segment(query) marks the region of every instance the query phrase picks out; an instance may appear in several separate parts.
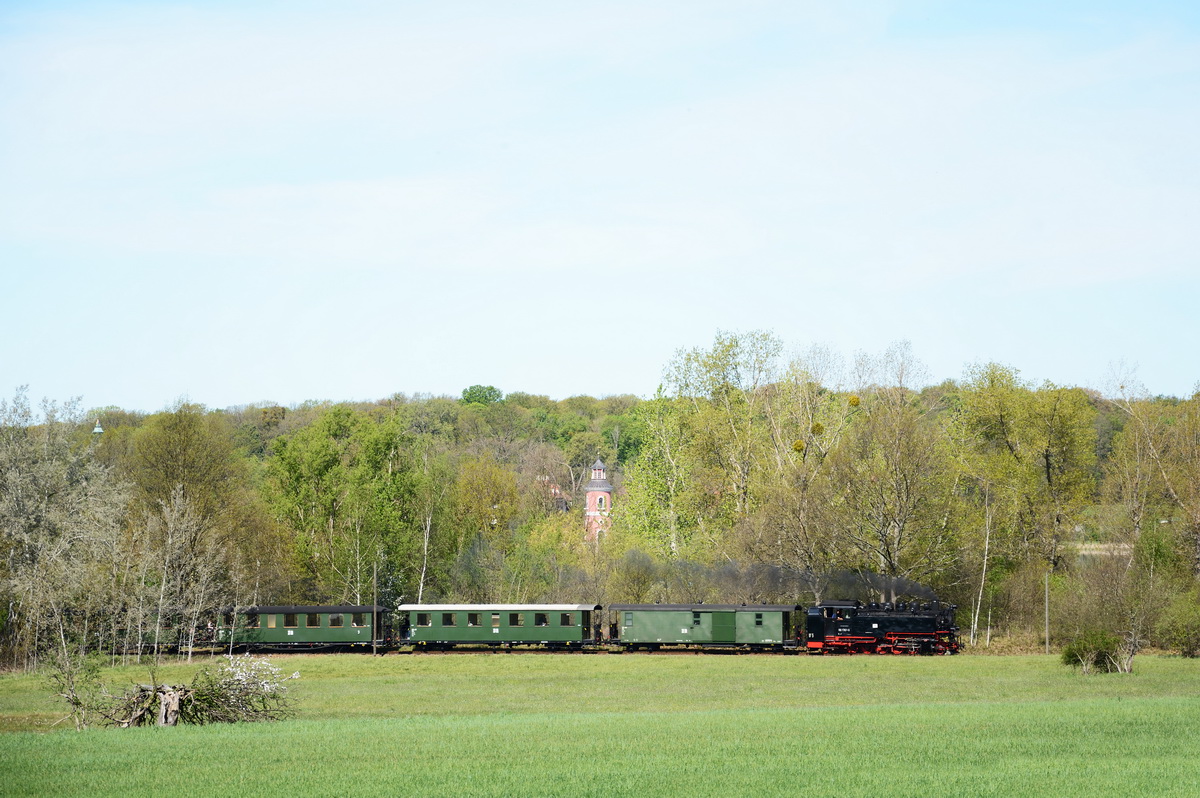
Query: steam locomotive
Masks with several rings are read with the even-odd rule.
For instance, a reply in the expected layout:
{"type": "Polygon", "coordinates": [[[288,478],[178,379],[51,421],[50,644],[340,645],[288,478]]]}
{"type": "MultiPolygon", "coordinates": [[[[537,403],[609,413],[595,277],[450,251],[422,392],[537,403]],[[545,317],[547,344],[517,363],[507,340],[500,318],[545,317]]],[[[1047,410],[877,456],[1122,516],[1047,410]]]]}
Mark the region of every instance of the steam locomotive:
{"type": "Polygon", "coordinates": [[[338,649],[385,651],[403,649],[414,651],[527,647],[547,650],[580,651],[678,650],[685,649],[823,654],[956,654],[959,650],[954,604],[869,603],[830,600],[808,608],[799,605],[617,604],[606,607],[592,604],[404,604],[393,611],[381,606],[255,606],[227,616],[216,630],[214,642],[219,646],[276,651],[338,649]]]}
{"type": "Polygon", "coordinates": [[[955,613],[957,607],[936,602],[922,604],[912,603],[870,603],[865,605],[857,601],[826,601],[806,611],[806,648],[813,654],[833,653],[922,654],[953,654],[959,651],[955,613]]]}

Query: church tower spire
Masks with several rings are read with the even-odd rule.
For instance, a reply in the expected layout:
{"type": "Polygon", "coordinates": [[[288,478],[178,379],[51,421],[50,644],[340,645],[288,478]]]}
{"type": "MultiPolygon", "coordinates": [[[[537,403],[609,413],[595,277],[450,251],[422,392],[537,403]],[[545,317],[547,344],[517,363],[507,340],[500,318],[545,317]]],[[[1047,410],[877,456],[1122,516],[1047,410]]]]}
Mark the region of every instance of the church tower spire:
{"type": "Polygon", "coordinates": [[[598,458],[592,466],[591,480],[586,484],[585,529],[585,542],[596,542],[602,537],[608,526],[612,504],[613,486],[606,477],[606,469],[603,462],[598,458]]]}

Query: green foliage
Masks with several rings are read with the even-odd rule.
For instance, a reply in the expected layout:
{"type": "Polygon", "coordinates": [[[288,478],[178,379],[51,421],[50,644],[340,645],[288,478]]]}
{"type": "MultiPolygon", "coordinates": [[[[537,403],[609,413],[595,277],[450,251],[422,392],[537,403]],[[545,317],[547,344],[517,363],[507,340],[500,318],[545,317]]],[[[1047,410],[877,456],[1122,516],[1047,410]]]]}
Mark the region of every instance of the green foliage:
{"type": "Polygon", "coordinates": [[[493,386],[487,385],[473,385],[463,390],[461,401],[465,404],[489,405],[497,403],[503,400],[503,393],[498,389],[493,386]]]}
{"type": "Polygon", "coordinates": [[[992,363],[972,370],[962,390],[957,434],[965,449],[963,461],[971,477],[987,490],[998,533],[998,551],[1021,558],[1040,557],[1058,568],[1063,558],[1062,548],[1095,492],[1096,410],[1083,390],[1056,386],[1048,382],[1036,389],[1020,381],[1015,370],[992,363]]]}
{"type": "Polygon", "coordinates": [[[639,457],[626,468],[626,494],[614,510],[614,529],[626,532],[652,552],[665,556],[675,556],[691,545],[699,519],[693,510],[698,486],[692,475],[697,466],[687,450],[688,435],[681,401],[668,398],[660,392],[654,399],[639,405],[637,413],[648,432],[639,457]]]}
{"type": "Polygon", "coordinates": [[[225,603],[381,600],[482,596],[503,600],[540,596],[691,595],[720,599],[753,591],[750,566],[784,569],[802,600],[829,598],[833,572],[869,572],[927,583],[944,599],[971,606],[972,624],[1031,634],[1041,624],[1041,581],[1047,566],[1053,570],[1055,631],[1093,626],[1118,633],[1136,652],[1177,586],[1200,568],[1200,401],[1127,396],[1108,401],[1080,389],[1022,381],[1016,370],[993,363],[974,368],[963,379],[920,388],[921,368],[903,343],[877,357],[860,353],[850,371],[820,347],[784,363],[782,342],[770,332],[719,333],[708,346],[680,350],[665,369],[664,387],[648,402],[629,395],[559,399],[474,384],[457,397],[395,396],[376,402],[211,409],[185,403],[149,416],[106,407],[81,418],[76,407],[35,424],[23,395],[0,419],[1,641],[10,660],[31,664],[45,649],[62,608],[70,607],[81,628],[65,635],[78,643],[83,627],[110,652],[126,652],[225,603]],[[583,489],[599,456],[617,490],[606,538],[597,546],[581,547],[583,489]],[[630,550],[642,551],[653,567],[621,558],[630,550]],[[738,577],[707,579],[719,567],[738,577]],[[97,417],[106,432],[90,434],[97,417]]]}
{"type": "Polygon", "coordinates": [[[435,443],[436,433],[415,434],[399,414],[376,420],[368,414],[342,405],[326,409],[312,424],[275,440],[268,463],[270,500],[281,521],[293,530],[295,555],[311,586],[299,598],[320,602],[335,600],[362,603],[374,595],[380,570],[383,595],[417,595],[428,570],[428,555],[445,516],[445,497],[452,482],[435,443]],[[430,482],[445,478],[444,486],[430,482]]]}
{"type": "Polygon", "coordinates": [[[1126,457],[1151,475],[1144,483],[1150,501],[1145,502],[1148,517],[1156,515],[1179,524],[1182,542],[1185,547],[1193,576],[1200,577],[1200,393],[1186,401],[1122,397],[1117,403],[1128,417],[1124,434],[1134,455],[1126,457]]]}
{"type": "Polygon", "coordinates": [[[1105,673],[1119,671],[1120,650],[1122,642],[1117,636],[1100,629],[1086,629],[1080,633],[1062,649],[1061,660],[1064,665],[1080,668],[1082,673],[1087,674],[1095,672],[1105,673]]]}
{"type": "Polygon", "coordinates": [[[1162,646],[1178,651],[1184,657],[1193,658],[1200,654],[1200,590],[1193,589],[1175,596],[1164,612],[1155,629],[1155,634],[1162,646]]]}
{"type": "MultiPolygon", "coordinates": [[[[953,485],[950,455],[937,416],[910,400],[906,392],[896,389],[883,392],[867,405],[858,422],[847,432],[845,443],[830,457],[830,476],[841,495],[831,509],[830,520],[840,531],[848,547],[857,554],[859,568],[878,571],[884,576],[929,581],[955,561],[953,529],[949,527],[953,485]]],[[[898,596],[889,594],[885,598],[894,602],[898,596]]]]}
{"type": "Polygon", "coordinates": [[[219,517],[228,505],[230,497],[245,480],[242,464],[236,459],[232,441],[232,431],[222,415],[206,413],[204,406],[180,403],[174,410],[149,417],[134,436],[134,458],[129,464],[128,472],[137,489],[138,497],[145,508],[153,508],[168,499],[177,486],[183,486],[185,495],[205,517],[219,517]]]}

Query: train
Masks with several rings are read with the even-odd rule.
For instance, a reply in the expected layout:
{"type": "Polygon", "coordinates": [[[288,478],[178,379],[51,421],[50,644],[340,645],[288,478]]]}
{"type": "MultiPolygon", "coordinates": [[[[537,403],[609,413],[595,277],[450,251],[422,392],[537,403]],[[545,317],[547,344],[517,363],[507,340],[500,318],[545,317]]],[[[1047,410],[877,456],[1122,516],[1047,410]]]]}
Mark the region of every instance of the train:
{"type": "Polygon", "coordinates": [[[955,605],[938,602],[870,602],[837,599],[807,607],[796,604],[517,604],[402,604],[394,609],[377,605],[277,605],[252,607],[227,612],[211,632],[214,646],[260,651],[367,650],[375,652],[399,651],[528,650],[595,652],[655,651],[693,651],[834,654],[950,655],[960,652],[955,605]]]}

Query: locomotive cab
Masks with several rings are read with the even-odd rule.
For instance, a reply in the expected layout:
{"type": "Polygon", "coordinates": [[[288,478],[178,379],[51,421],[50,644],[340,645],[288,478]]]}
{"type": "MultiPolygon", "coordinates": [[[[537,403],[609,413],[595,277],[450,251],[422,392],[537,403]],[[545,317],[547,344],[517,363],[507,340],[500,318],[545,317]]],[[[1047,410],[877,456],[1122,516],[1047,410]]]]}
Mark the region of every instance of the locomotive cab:
{"type": "Polygon", "coordinates": [[[820,654],[858,634],[858,612],[862,605],[859,601],[845,600],[823,602],[817,606],[808,608],[806,612],[806,646],[810,654],[820,654]]]}

